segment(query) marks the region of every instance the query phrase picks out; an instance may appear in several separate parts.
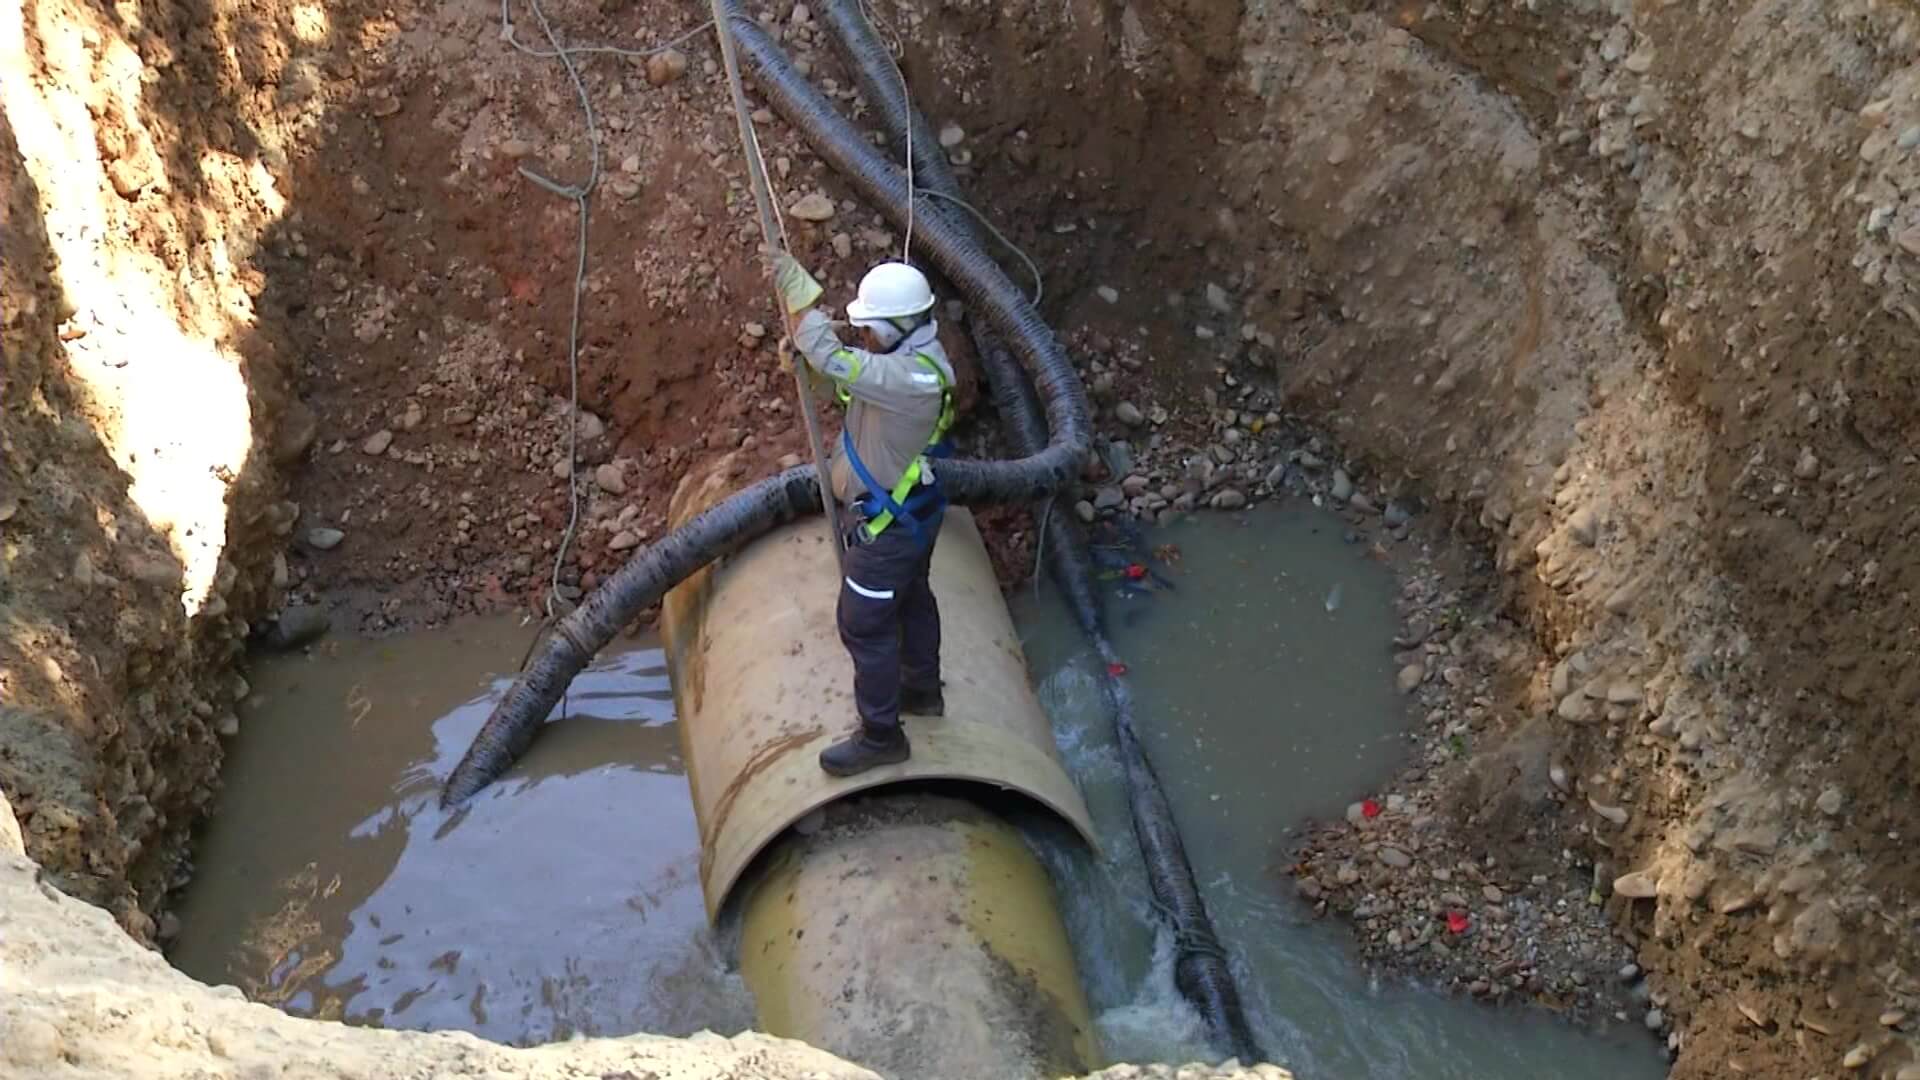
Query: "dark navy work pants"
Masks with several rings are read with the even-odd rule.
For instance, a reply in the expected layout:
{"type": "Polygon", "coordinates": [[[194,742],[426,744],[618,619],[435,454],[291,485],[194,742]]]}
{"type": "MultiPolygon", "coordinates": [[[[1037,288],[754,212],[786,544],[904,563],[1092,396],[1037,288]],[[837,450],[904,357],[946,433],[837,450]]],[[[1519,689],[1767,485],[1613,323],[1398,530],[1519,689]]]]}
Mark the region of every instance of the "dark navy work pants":
{"type": "Polygon", "coordinates": [[[941,636],[938,606],[929,582],[930,563],[945,511],[937,511],[921,524],[926,542],[921,542],[905,522],[895,521],[875,539],[863,541],[857,528],[849,539],[837,609],[838,632],[854,663],[856,709],[863,724],[890,734],[899,727],[899,703],[902,686],[935,692],[941,686],[939,653],[941,636]]]}

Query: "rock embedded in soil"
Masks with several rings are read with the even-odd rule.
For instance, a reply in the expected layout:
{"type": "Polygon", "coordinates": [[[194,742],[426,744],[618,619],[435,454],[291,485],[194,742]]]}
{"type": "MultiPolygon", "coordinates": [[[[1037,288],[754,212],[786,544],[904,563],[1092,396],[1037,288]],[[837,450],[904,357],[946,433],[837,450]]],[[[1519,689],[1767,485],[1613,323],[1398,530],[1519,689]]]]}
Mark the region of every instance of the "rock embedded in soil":
{"type": "Polygon", "coordinates": [[[1603,606],[1610,614],[1625,615],[1631,610],[1639,592],[1638,583],[1629,583],[1616,588],[1605,600],[1603,606]]]}
{"type": "Polygon", "coordinates": [[[324,636],[331,627],[331,619],[327,611],[319,606],[298,604],[287,607],[262,637],[262,644],[267,648],[278,651],[288,651],[299,648],[324,636]]]}
{"type": "Polygon", "coordinates": [[[1397,675],[1396,680],[1399,691],[1403,694],[1410,693],[1417,688],[1424,682],[1426,675],[1426,668],[1421,663],[1411,663],[1401,668],[1397,675]]]}
{"type": "Polygon", "coordinates": [[[1604,698],[1608,704],[1630,706],[1639,704],[1644,698],[1643,688],[1639,684],[1628,682],[1614,682],[1605,689],[1604,698]]]}
{"type": "Polygon", "coordinates": [[[339,546],[344,541],[344,532],[338,529],[327,527],[316,527],[309,530],[306,535],[307,544],[312,548],[318,551],[330,551],[339,546]]]}
{"type": "Polygon", "coordinates": [[[1335,469],[1331,477],[1330,494],[1336,501],[1346,502],[1352,497],[1354,490],[1352,482],[1344,470],[1335,469]]]}
{"type": "Polygon", "coordinates": [[[381,429],[368,437],[363,443],[361,448],[364,453],[370,456],[382,456],[392,444],[394,437],[393,433],[387,429],[381,429]]]}
{"type": "Polygon", "coordinates": [[[647,81],[654,87],[664,86],[681,78],[687,70],[688,60],[685,54],[676,49],[668,49],[647,59],[645,67],[647,81]]]}
{"type": "Polygon", "coordinates": [[[1603,804],[1589,797],[1589,805],[1595,814],[1617,826],[1626,824],[1629,819],[1628,811],[1623,807],[1603,804]]]}
{"type": "Polygon", "coordinates": [[[622,470],[616,463],[608,463],[598,466],[595,472],[595,481],[600,490],[610,495],[620,495],[626,493],[627,487],[622,470]]]}
{"type": "Polygon", "coordinates": [[[1138,427],[1145,423],[1146,418],[1139,408],[1131,402],[1123,401],[1115,407],[1115,415],[1118,420],[1129,427],[1138,427]]]}
{"type": "Polygon", "coordinates": [[[272,441],[272,454],[276,463],[284,465],[292,464],[304,456],[317,439],[319,425],[317,412],[295,398],[283,408],[280,422],[274,430],[272,441]]]}
{"type": "Polygon", "coordinates": [[[1241,492],[1235,489],[1228,488],[1220,491],[1213,496],[1210,502],[1212,508],[1218,510],[1233,510],[1242,508],[1247,505],[1247,497],[1241,492]]]}
{"type": "Polygon", "coordinates": [[[1589,507],[1583,507],[1570,517],[1567,524],[1568,533],[1578,542],[1584,546],[1592,547],[1597,543],[1600,521],[1597,512],[1589,507]]]}
{"type": "Polygon", "coordinates": [[[1561,719],[1570,723],[1584,723],[1592,719],[1593,709],[1592,701],[1583,690],[1575,690],[1562,697],[1555,714],[1561,719]]]}
{"type": "Polygon", "coordinates": [[[1397,869],[1406,869],[1412,865],[1412,858],[1407,852],[1395,847],[1387,846],[1379,849],[1378,856],[1380,862],[1389,867],[1397,869]]]}
{"type": "Polygon", "coordinates": [[[1620,876],[1613,881],[1613,891],[1617,895],[1632,899],[1647,899],[1658,895],[1658,880],[1651,872],[1639,871],[1620,876]]]}
{"type": "Polygon", "coordinates": [[[830,220],[836,216],[837,208],[831,199],[817,191],[802,197],[789,207],[789,215],[799,220],[818,223],[830,220]]]}

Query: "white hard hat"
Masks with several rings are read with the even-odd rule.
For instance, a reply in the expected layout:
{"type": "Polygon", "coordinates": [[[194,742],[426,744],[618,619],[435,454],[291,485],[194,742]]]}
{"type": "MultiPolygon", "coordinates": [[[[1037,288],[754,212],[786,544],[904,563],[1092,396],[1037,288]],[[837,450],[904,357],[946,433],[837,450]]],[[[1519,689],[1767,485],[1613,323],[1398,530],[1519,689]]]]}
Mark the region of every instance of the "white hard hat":
{"type": "Polygon", "coordinates": [[[859,284],[857,297],[847,305],[847,313],[852,320],[888,319],[918,315],[931,309],[935,302],[928,279],[917,269],[903,262],[885,262],[876,266],[865,275],[859,284]]]}

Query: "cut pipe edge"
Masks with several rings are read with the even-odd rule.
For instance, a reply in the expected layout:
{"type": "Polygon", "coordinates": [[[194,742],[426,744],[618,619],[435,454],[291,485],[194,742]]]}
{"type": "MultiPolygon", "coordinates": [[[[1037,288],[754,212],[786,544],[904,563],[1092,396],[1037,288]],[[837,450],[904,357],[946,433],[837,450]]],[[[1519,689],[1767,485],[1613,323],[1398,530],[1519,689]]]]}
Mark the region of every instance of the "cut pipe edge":
{"type": "Polygon", "coordinates": [[[1105,1064],[1050,879],[1014,827],[968,800],[895,789],[841,802],[828,809],[819,828],[782,840],[743,890],[740,971],[757,1002],[759,1027],[771,1034],[804,1041],[889,1076],[1051,1077],[1081,1075],[1105,1064]]]}

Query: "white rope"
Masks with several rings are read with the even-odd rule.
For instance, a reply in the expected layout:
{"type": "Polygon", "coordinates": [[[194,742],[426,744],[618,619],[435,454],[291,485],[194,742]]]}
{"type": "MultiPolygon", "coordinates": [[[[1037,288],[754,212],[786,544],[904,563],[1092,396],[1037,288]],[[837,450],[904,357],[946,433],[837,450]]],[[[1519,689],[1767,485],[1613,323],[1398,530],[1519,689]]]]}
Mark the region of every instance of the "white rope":
{"type": "Polygon", "coordinates": [[[1058,495],[1050,495],[1046,500],[1036,535],[1036,548],[1033,572],[1033,595],[1037,597],[1039,592],[1047,528],[1050,522],[1050,517],[1058,495]]]}
{"type": "MultiPolygon", "coordinates": [[[[569,186],[521,165],[519,173],[555,195],[574,200],[577,213],[577,255],[571,302],[568,347],[569,391],[567,476],[569,500],[569,519],[556,551],[545,606],[548,619],[555,617],[554,601],[560,587],[565,559],[577,531],[580,510],[577,477],[578,400],[578,347],[582,298],[586,268],[589,224],[589,197],[600,180],[601,150],[597,122],[590,97],[573,58],[574,54],[562,45],[538,0],[529,0],[529,6],[553,50],[545,55],[558,58],[564,66],[583,111],[590,148],[590,169],[586,180],[569,186]]],[[[501,0],[502,38],[524,52],[540,54],[515,40],[508,0],[501,0]]]]}
{"type": "Polygon", "coordinates": [[[911,246],[915,221],[915,179],[913,153],[913,125],[911,121],[912,109],[911,99],[907,97],[906,83],[902,72],[896,62],[895,69],[900,78],[903,96],[908,112],[909,120],[906,126],[906,161],[905,168],[907,191],[907,221],[903,243],[902,262],[910,262],[911,246]]]}
{"type": "Polygon", "coordinates": [[[577,211],[577,255],[573,285],[568,346],[569,391],[567,480],[569,491],[569,518],[555,555],[545,607],[548,620],[555,618],[555,596],[559,591],[565,560],[578,531],[580,511],[577,444],[579,417],[579,344],[588,252],[589,200],[602,175],[602,145],[592,101],[574,58],[585,55],[614,55],[631,58],[645,58],[658,55],[703,33],[714,24],[710,20],[664,44],[640,50],[609,46],[563,46],[539,0],[527,1],[551,49],[542,51],[517,40],[508,0],[500,0],[500,39],[530,57],[561,60],[572,84],[584,116],[590,148],[590,169],[587,178],[578,184],[565,184],[522,165],[519,174],[556,196],[573,200],[577,211]]]}
{"type": "Polygon", "coordinates": [[[574,46],[554,50],[542,51],[517,40],[507,12],[509,0],[502,0],[502,39],[524,54],[539,58],[555,58],[564,55],[614,55],[637,59],[645,59],[672,49],[701,35],[713,25],[710,19],[662,45],[638,50],[606,45],[574,46]]]}

